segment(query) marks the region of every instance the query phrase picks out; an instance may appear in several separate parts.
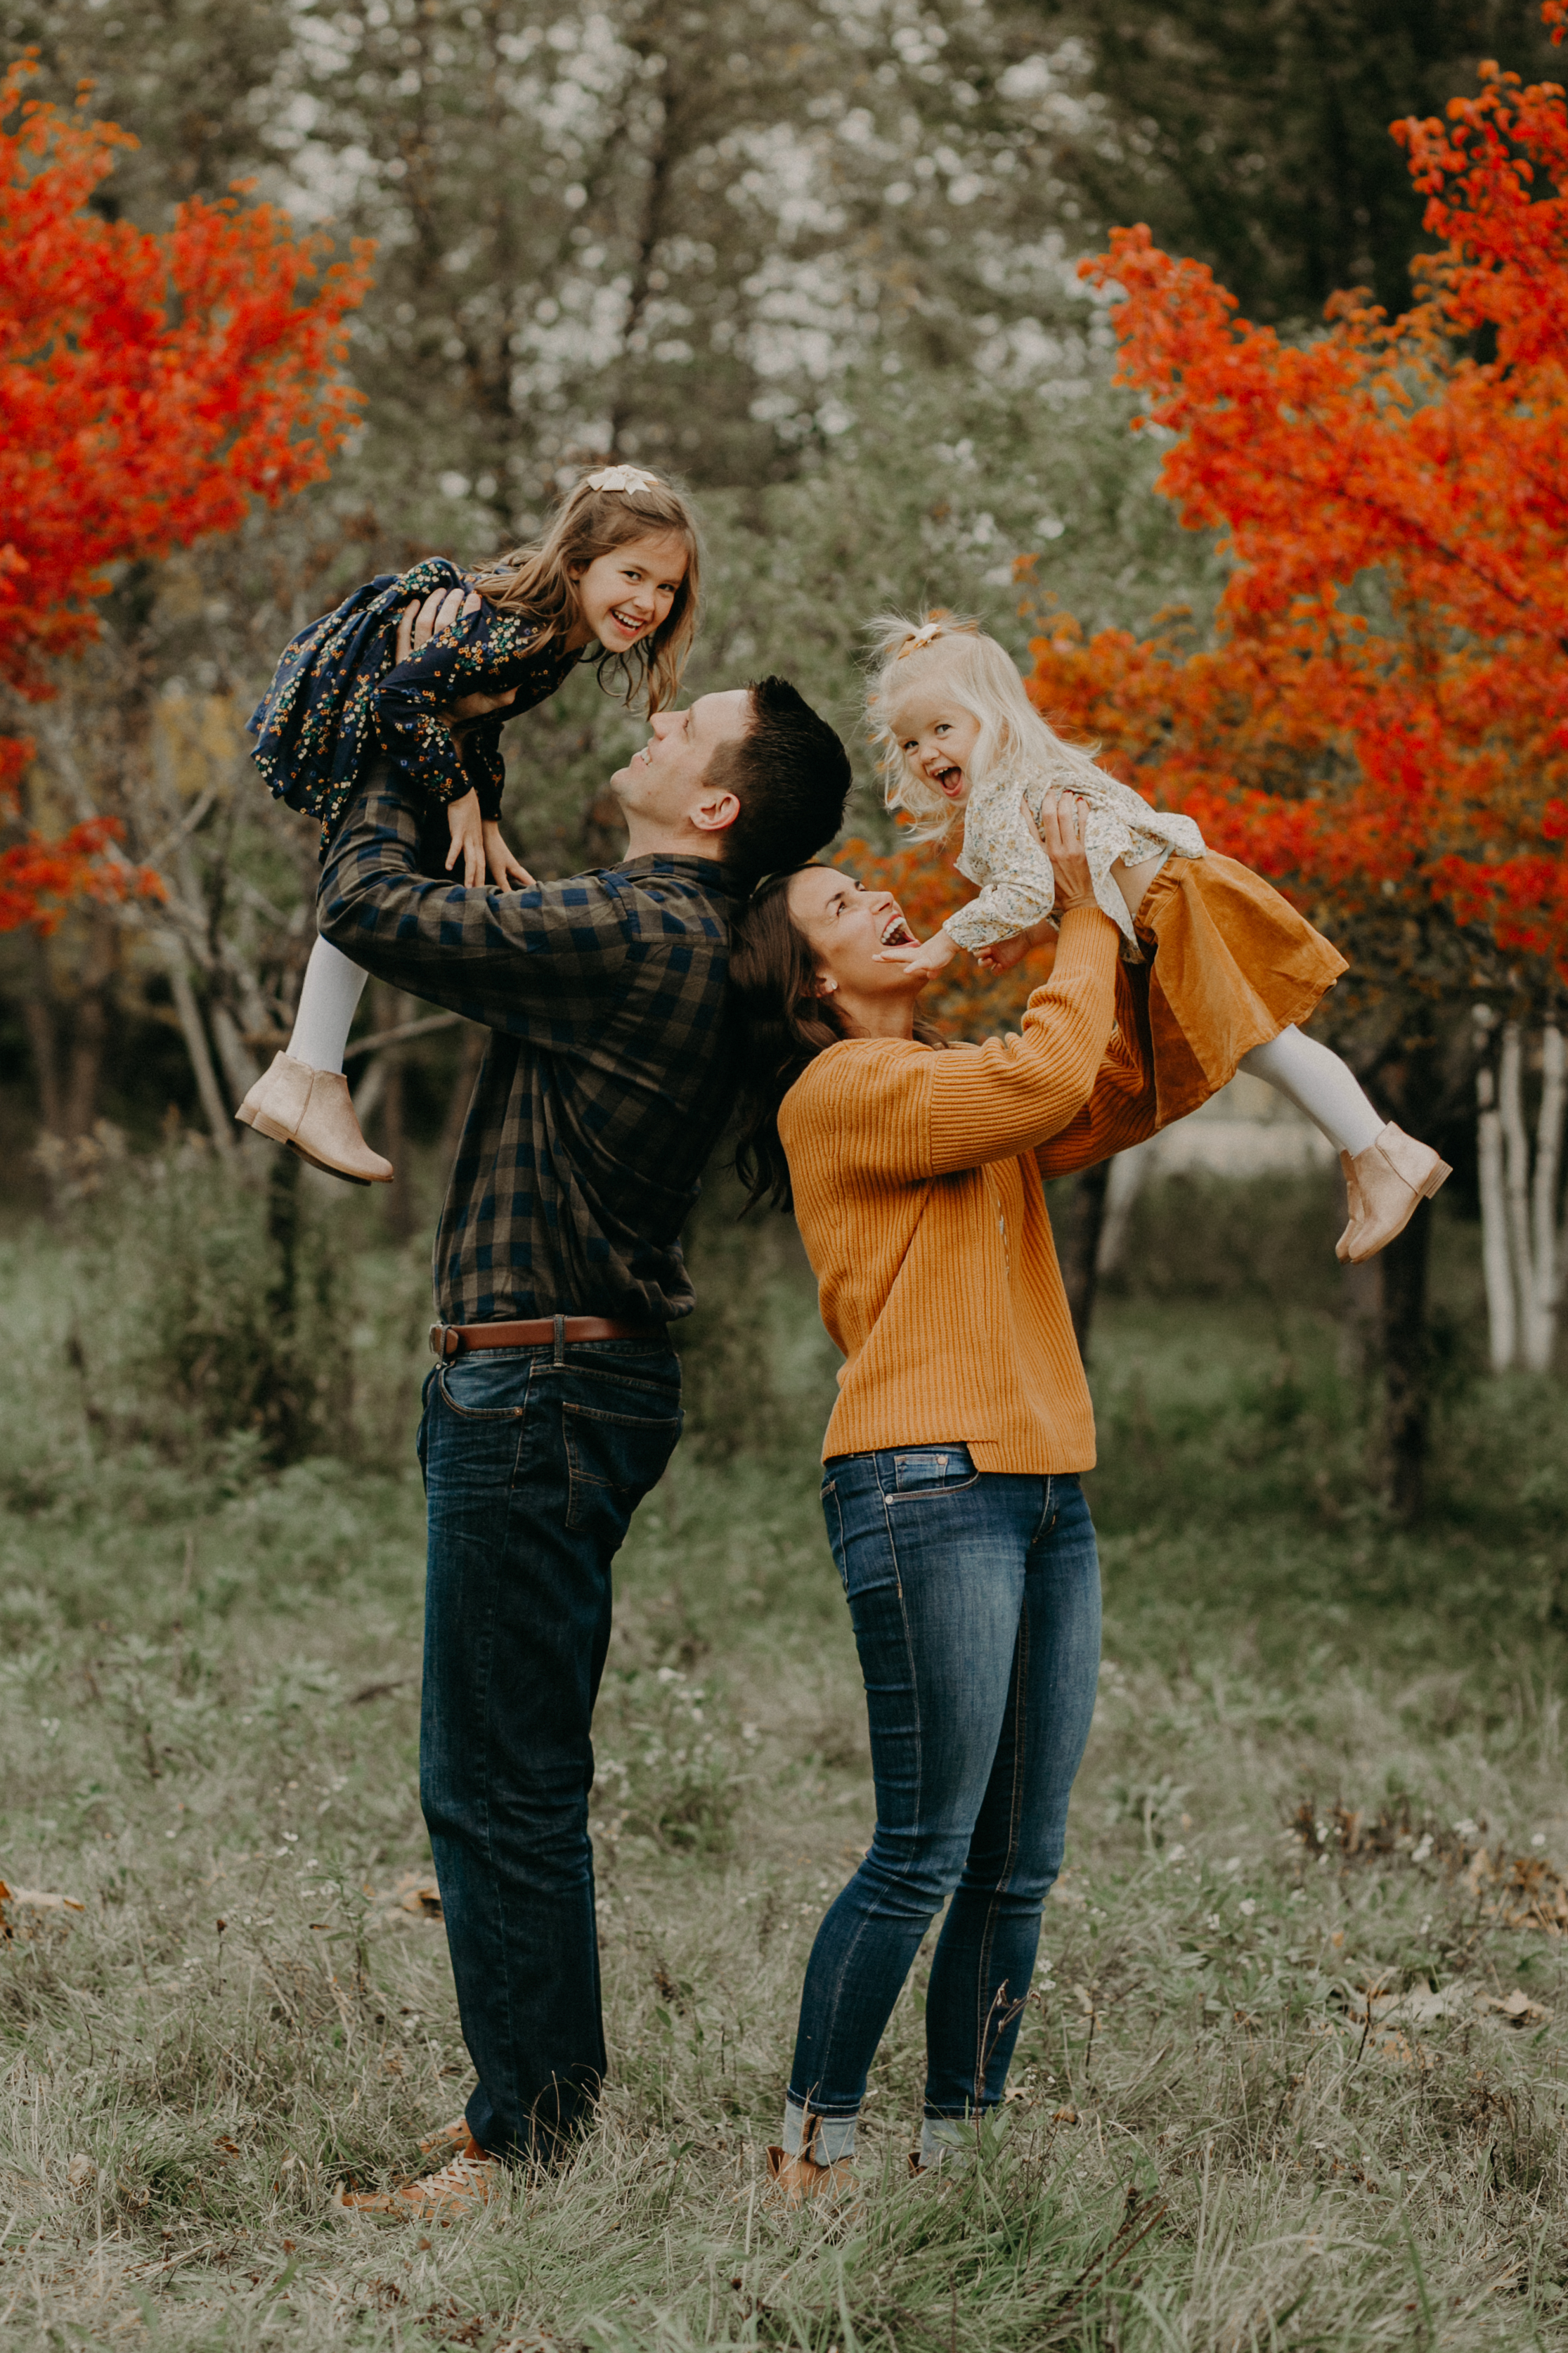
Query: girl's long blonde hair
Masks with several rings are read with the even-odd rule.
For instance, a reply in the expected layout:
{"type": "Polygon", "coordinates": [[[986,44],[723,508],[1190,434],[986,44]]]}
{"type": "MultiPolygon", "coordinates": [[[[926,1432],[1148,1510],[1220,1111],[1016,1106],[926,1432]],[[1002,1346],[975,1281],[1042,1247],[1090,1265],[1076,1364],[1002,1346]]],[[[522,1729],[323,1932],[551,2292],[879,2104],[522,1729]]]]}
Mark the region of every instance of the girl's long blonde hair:
{"type": "Polygon", "coordinates": [[[664,623],[624,654],[599,653],[594,658],[604,684],[605,670],[619,671],[623,702],[629,705],[641,694],[650,714],[673,703],[698,627],[700,598],[700,542],[695,518],[684,497],[671,486],[640,469],[610,466],[584,474],[564,496],[541,541],[514,549],[473,580],[477,591],[502,610],[523,611],[543,623],[543,641],[570,629],[579,614],[574,578],[596,558],[639,538],[666,535],[679,539],[687,552],[687,570],[664,623]]]}
{"type": "Polygon", "coordinates": [[[982,631],[977,621],[934,607],[916,619],[894,613],[880,614],[868,626],[874,654],[867,703],[889,809],[907,811],[914,819],[912,839],[942,839],[962,814],[963,803],[953,803],[919,773],[902,752],[898,718],[916,693],[941,692],[976,720],[981,729],[966,768],[972,789],[1006,763],[1020,761],[1047,771],[1056,789],[1081,789],[1087,777],[1105,781],[1089,752],[1060,739],[1030,702],[1015,663],[1001,645],[982,631]]]}

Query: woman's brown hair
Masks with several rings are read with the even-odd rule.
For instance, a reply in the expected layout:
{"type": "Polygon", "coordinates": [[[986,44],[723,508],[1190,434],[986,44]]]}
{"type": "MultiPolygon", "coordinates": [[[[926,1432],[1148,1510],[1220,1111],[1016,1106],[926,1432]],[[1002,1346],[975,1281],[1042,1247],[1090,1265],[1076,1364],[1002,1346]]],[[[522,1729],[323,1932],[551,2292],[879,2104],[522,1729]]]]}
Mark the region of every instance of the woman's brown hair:
{"type": "Polygon", "coordinates": [[[629,705],[641,693],[649,714],[668,707],[675,700],[699,622],[700,545],[695,517],[683,496],[662,480],[636,468],[612,466],[584,476],[563,498],[542,540],[515,549],[473,579],[475,589],[500,609],[524,611],[545,625],[542,642],[571,628],[578,615],[575,578],[597,557],[640,538],[668,535],[679,541],[687,552],[687,569],[664,623],[623,655],[600,651],[594,659],[603,684],[605,671],[619,670],[623,702],[629,705]]]}
{"type": "MultiPolygon", "coordinates": [[[[787,1211],[794,1207],[791,1176],[777,1123],[780,1107],[792,1087],[816,1056],[848,1037],[833,998],[820,994],[818,965],[811,944],[788,911],[788,885],[810,865],[769,876],[753,892],[733,931],[728,976],[745,1029],[735,1166],[748,1190],[747,1211],[765,1198],[770,1207],[787,1211]]],[[[916,1041],[937,1049],[948,1043],[938,1029],[917,1015],[914,1027],[916,1041]]]]}

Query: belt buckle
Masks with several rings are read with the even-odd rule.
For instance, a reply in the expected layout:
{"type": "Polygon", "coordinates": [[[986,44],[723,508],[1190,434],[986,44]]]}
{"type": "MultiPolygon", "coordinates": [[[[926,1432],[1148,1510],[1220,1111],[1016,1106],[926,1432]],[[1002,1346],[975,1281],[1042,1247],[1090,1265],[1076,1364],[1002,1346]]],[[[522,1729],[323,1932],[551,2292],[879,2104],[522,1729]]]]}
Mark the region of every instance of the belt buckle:
{"type": "Polygon", "coordinates": [[[439,1360],[445,1362],[450,1361],[462,1353],[463,1343],[459,1327],[448,1326],[437,1320],[429,1326],[428,1339],[432,1354],[439,1360]]]}

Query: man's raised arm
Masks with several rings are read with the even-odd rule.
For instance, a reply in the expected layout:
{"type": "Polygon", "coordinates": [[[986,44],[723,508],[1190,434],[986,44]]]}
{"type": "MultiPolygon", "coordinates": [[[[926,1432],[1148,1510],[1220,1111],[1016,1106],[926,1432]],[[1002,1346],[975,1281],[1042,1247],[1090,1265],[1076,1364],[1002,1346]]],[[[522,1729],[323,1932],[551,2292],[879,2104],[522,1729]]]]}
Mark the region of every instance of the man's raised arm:
{"type": "Polygon", "coordinates": [[[526,1036],[542,1020],[555,1027],[574,1011],[592,1007],[633,952],[635,924],[621,896],[599,877],[579,877],[525,889],[468,888],[423,875],[419,867],[420,802],[388,768],[358,795],[324,866],[317,898],[320,930],[342,952],[378,978],[490,1028],[526,1036]]]}

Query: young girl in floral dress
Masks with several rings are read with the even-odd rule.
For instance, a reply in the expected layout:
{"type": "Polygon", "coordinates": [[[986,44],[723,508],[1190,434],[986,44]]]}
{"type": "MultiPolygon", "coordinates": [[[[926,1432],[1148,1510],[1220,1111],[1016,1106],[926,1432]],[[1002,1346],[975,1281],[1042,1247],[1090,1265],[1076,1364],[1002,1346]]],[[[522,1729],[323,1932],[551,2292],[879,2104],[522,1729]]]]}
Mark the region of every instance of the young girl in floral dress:
{"type": "MultiPolygon", "coordinates": [[[[466,886],[526,887],[533,879],[508,849],[499,827],[505,768],[499,738],[503,722],[546,700],[585,656],[655,712],[674,702],[698,618],[698,538],[688,503],[658,476],[624,465],[587,473],[563,500],[543,539],[470,575],[442,557],[370,581],[291,641],[251,723],[257,762],[275,796],[321,822],[323,853],[375,762],[384,758],[403,767],[447,825],[434,856],[466,886]],[[397,660],[396,633],[403,612],[434,592],[462,593],[465,609],[409,659],[397,660]]],[[[364,1144],[343,1077],[344,1050],[366,974],[329,942],[318,938],[307,967],[289,1044],[247,1095],[236,1117],[332,1173],[357,1183],[391,1181],[392,1165],[364,1144]]]]}
{"type": "Polygon", "coordinates": [[[1069,791],[1086,805],[1085,840],[1098,902],[1121,928],[1130,959],[1153,951],[1150,1007],[1160,1126],[1194,1111],[1241,1070],[1281,1092],[1311,1119],[1342,1156],[1351,1214],[1336,1254],[1355,1263],[1373,1256],[1403,1229],[1421,1198],[1433,1197],[1450,1172],[1435,1152],[1381,1117],[1343,1060],[1299,1029],[1347,963],[1279,894],[1244,866],[1207,849],[1192,819],[1153,807],[1054,733],[1033,707],[1006,649],[973,625],[937,610],[915,624],[893,615],[880,619],[869,710],[883,754],[889,806],[915,817],[919,837],[940,839],[963,816],[959,871],[981,889],[927,944],[911,951],[889,944],[887,956],[921,971],[939,971],[961,947],[997,972],[1022,958],[1030,928],[1053,913],[1054,878],[1033,824],[1047,797],[1069,791]]]}

